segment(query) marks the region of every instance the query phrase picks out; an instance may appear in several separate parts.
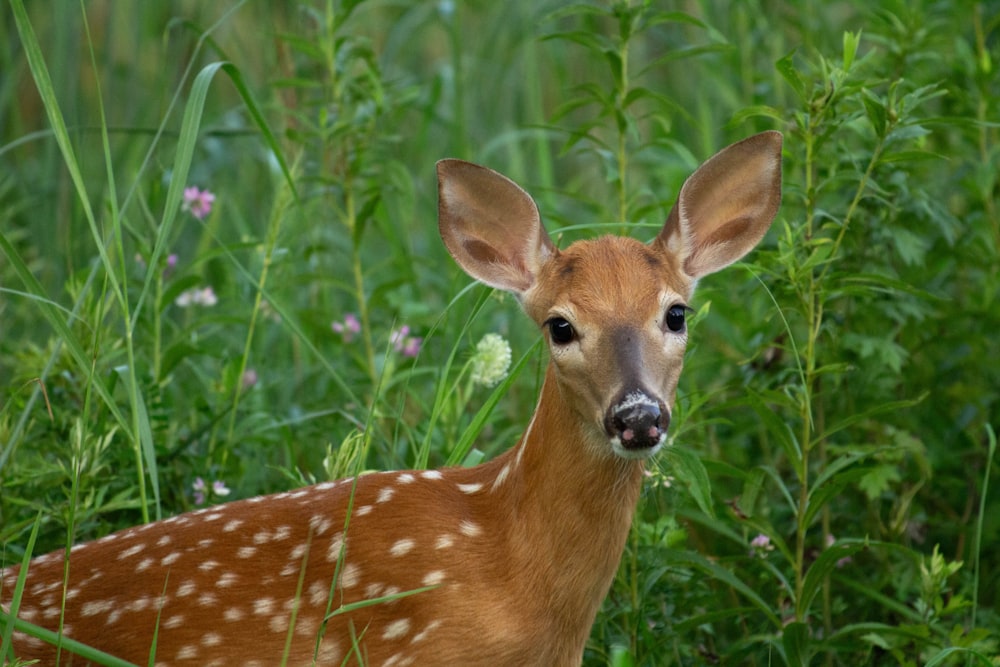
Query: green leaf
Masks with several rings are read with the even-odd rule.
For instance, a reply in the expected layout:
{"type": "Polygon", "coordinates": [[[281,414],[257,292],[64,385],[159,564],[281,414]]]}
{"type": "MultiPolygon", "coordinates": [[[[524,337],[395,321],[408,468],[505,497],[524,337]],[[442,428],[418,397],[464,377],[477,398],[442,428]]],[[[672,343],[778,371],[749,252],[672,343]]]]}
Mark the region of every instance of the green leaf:
{"type": "Polygon", "coordinates": [[[778,440],[790,463],[796,471],[801,469],[802,454],[800,446],[788,422],[779,415],[766,401],[763,395],[753,390],[748,390],[748,401],[762,422],[767,431],[778,440]]]}
{"type": "Polygon", "coordinates": [[[808,625],[801,622],[793,622],[786,625],[782,631],[782,647],[784,648],[786,664],[792,667],[808,667],[810,651],[809,652],[810,632],[808,625]]]}
{"type": "Polygon", "coordinates": [[[778,72],[791,87],[799,98],[804,101],[806,98],[806,86],[799,73],[795,67],[793,61],[795,51],[793,50],[781,58],[774,64],[778,72]]]}
{"type": "Polygon", "coordinates": [[[782,622],[778,615],[773,612],[769,604],[765,602],[755,590],[746,584],[731,572],[715,562],[709,560],[700,554],[688,551],[681,551],[666,549],[663,555],[665,561],[674,566],[695,568],[714,579],[728,586],[751,602],[768,620],[776,628],[782,627],[782,622]]]}
{"type": "Polygon", "coordinates": [[[715,516],[712,502],[710,481],[704,465],[698,456],[692,451],[683,447],[674,445],[666,448],[664,454],[675,473],[675,477],[683,483],[702,512],[714,518],[715,516]]]}
{"type": "Polygon", "coordinates": [[[747,517],[752,517],[757,500],[763,488],[763,485],[767,475],[766,471],[759,467],[755,467],[747,474],[741,494],[737,504],[740,512],[747,517]]]}
{"type": "Polygon", "coordinates": [[[843,559],[848,558],[869,547],[868,543],[864,541],[845,541],[836,543],[822,551],[815,561],[810,565],[802,584],[802,597],[797,605],[797,609],[809,611],[815,597],[822,588],[824,581],[843,559]]]}
{"type": "Polygon", "coordinates": [[[934,667],[945,662],[945,660],[954,654],[966,654],[976,659],[977,664],[981,664],[990,667],[995,664],[988,656],[971,649],[960,647],[948,647],[941,650],[925,663],[924,667],[934,667]]]}
{"type": "Polygon", "coordinates": [[[931,392],[925,391],[916,398],[889,402],[877,405],[868,409],[848,416],[834,424],[815,440],[814,444],[827,440],[835,434],[856,424],[866,421],[879,414],[894,413],[914,406],[924,401],[931,392]]]}
{"type": "Polygon", "coordinates": [[[864,89],[861,96],[861,100],[865,108],[866,114],[878,138],[882,140],[885,136],[887,124],[887,114],[884,102],[869,90],[864,89]]]}
{"type": "Polygon", "coordinates": [[[865,494],[870,501],[874,501],[890,488],[891,484],[897,482],[901,479],[899,469],[897,465],[887,464],[883,464],[869,468],[865,474],[858,480],[858,486],[865,494]]]}
{"type": "Polygon", "coordinates": [[[845,72],[850,70],[854,62],[861,37],[862,32],[859,30],[856,34],[846,30],[843,35],[843,50],[842,67],[845,72]]]}

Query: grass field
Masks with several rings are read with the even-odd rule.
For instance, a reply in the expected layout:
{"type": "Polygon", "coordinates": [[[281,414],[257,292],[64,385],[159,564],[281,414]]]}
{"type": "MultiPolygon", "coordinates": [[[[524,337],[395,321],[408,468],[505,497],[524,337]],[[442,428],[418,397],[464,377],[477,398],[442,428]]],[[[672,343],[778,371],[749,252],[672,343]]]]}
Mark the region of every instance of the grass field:
{"type": "Polygon", "coordinates": [[[0,495],[0,565],[20,562],[34,529],[36,554],[203,505],[283,490],[357,471],[476,463],[511,446],[528,422],[546,360],[537,332],[511,298],[471,283],[446,254],[437,233],[434,164],[441,157],[459,157],[501,170],[532,193],[557,244],[609,232],[652,238],[692,169],[725,144],[769,128],[784,132],[784,202],[770,234],[745,263],[702,281],[671,434],[672,448],[695,455],[654,459],[621,568],[587,645],[586,665],[1000,665],[1000,464],[995,455],[1000,409],[1000,9],[996,2],[848,1],[389,2],[9,2],[0,10],[0,495]],[[493,333],[510,344],[513,372],[486,377],[478,342],[493,333]]]}

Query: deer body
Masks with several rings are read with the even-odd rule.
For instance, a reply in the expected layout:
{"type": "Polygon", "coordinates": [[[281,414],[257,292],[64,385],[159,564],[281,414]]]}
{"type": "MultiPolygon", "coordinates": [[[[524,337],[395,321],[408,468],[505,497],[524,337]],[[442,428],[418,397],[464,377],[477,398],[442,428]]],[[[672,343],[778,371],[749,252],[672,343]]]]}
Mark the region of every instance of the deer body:
{"type": "MultiPolygon", "coordinates": [[[[516,295],[527,313],[546,333],[551,355],[536,411],[517,445],[490,462],[471,468],[376,473],[200,510],[117,533],[70,550],[68,584],[63,586],[64,551],[37,558],[30,564],[18,618],[55,630],[63,618],[63,635],[139,664],[153,663],[165,665],[512,665],[578,666],[594,617],[609,588],[622,553],[643,479],[643,462],[663,445],[685,348],[684,311],[698,278],[742,257],[764,234],[777,209],[780,189],[780,134],[766,133],[735,144],[712,158],[688,179],[662,232],[649,246],[628,238],[607,237],[556,249],[545,232],[531,198],[508,179],[481,167],[450,159],[439,164],[440,232],[451,254],[471,276],[516,295]]],[[[16,656],[55,665],[55,647],[17,632],[13,644],[16,656]]],[[[0,604],[8,611],[18,568],[0,573],[0,604]]],[[[61,665],[86,664],[63,648],[61,665]]]]}

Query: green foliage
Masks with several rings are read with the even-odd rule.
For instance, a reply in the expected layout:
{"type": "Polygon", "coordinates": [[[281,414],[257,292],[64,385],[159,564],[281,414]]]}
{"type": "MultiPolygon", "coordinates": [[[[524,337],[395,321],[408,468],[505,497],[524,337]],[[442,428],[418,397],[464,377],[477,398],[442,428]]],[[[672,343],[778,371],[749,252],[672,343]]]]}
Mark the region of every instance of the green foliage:
{"type": "Polygon", "coordinates": [[[764,128],[785,132],[783,206],[768,238],[745,264],[702,282],[668,452],[653,463],[618,577],[597,621],[584,661],[589,665],[947,665],[1000,664],[1000,514],[995,457],[1000,399],[1000,169],[1000,22],[988,3],[696,1],[677,8],[643,0],[572,3],[383,3],[376,0],[304,3],[148,3],[48,7],[14,0],[0,11],[7,48],[1,54],[0,126],[0,558],[4,564],[209,502],[269,492],[366,469],[472,463],[512,445],[533,409],[544,362],[536,336],[511,300],[472,285],[447,258],[435,231],[434,161],[452,155],[491,165],[534,193],[557,243],[606,231],[652,237],[690,170],[720,147],[764,128]],[[510,341],[510,371],[478,383],[477,343],[492,332],[510,341]],[[216,195],[208,213],[184,192],[193,185],[216,195]]]}

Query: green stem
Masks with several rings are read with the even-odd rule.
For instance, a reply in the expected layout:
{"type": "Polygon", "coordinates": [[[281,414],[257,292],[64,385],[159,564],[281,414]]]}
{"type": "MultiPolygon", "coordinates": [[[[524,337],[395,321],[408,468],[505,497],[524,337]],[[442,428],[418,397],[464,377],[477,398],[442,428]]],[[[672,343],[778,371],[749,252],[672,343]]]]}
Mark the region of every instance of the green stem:
{"type": "MultiPolygon", "coordinates": [[[[270,267],[273,262],[273,256],[287,208],[292,199],[292,193],[286,180],[282,180],[278,198],[272,211],[263,261],[256,287],[254,302],[251,313],[238,371],[234,381],[233,394],[227,429],[226,442],[231,444],[234,440],[235,426],[239,412],[238,407],[244,393],[243,380],[247,369],[256,327],[258,321],[270,267]]],[[[224,467],[230,447],[226,446],[222,451],[220,466],[224,467]]]]}
{"type": "Polygon", "coordinates": [[[361,327],[361,338],[363,342],[366,363],[372,387],[378,385],[378,373],[376,369],[374,347],[369,317],[368,300],[366,294],[360,249],[360,240],[355,230],[358,223],[355,198],[355,194],[351,186],[351,180],[346,180],[345,185],[345,221],[352,237],[352,274],[354,283],[355,297],[358,307],[358,314],[361,327]]]}
{"type": "Polygon", "coordinates": [[[626,224],[628,220],[628,208],[627,187],[626,183],[628,167],[627,141],[628,125],[625,121],[628,111],[625,104],[629,89],[629,42],[627,37],[622,40],[619,49],[619,78],[620,84],[616,97],[616,113],[620,118],[616,118],[617,138],[616,162],[617,170],[617,184],[616,191],[618,208],[617,215],[618,221],[621,225],[621,234],[626,233],[626,224]]]}

